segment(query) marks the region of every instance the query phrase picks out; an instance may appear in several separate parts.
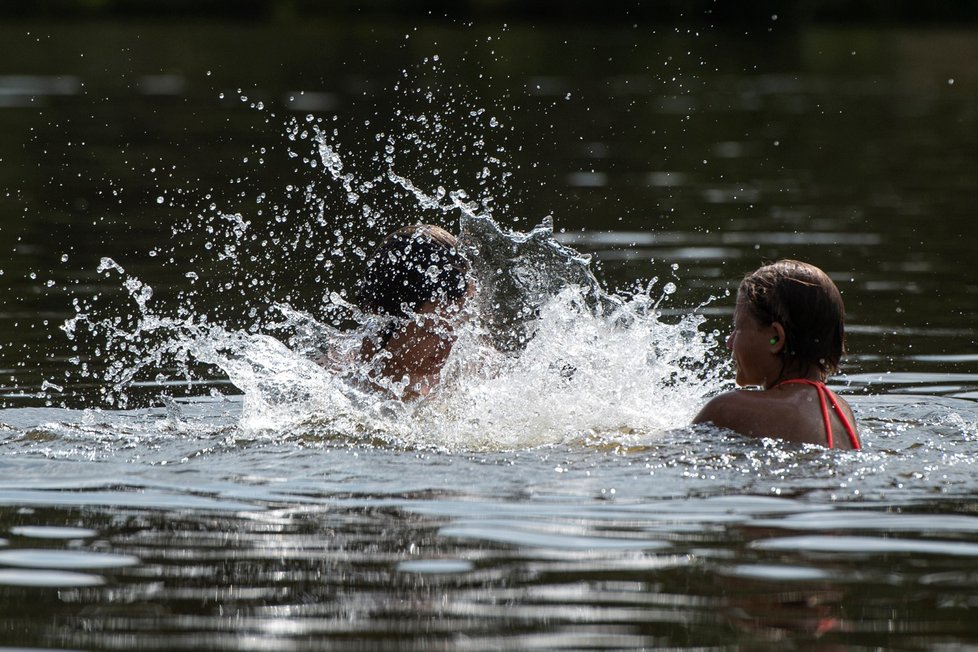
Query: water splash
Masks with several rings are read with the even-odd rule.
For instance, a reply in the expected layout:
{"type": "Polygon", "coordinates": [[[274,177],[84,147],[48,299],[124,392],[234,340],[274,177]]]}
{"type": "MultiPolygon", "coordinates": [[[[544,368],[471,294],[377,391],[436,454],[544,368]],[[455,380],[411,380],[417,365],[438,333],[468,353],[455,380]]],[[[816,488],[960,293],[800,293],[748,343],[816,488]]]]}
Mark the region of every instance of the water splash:
{"type": "Polygon", "coordinates": [[[486,324],[497,347],[507,351],[518,351],[525,345],[532,331],[530,324],[538,318],[540,308],[568,286],[577,287],[590,309],[602,313],[613,313],[620,305],[620,300],[603,292],[589,268],[590,258],[560,244],[554,239],[552,218],[548,217],[529,233],[506,231],[489,217],[475,215],[462,209],[460,241],[468,247],[480,285],[480,299],[486,324]]]}
{"type": "Polygon", "coordinates": [[[536,317],[522,326],[531,334],[519,354],[490,353],[473,339],[456,344],[457,353],[447,370],[443,392],[419,407],[417,417],[427,425],[423,434],[450,448],[472,446],[515,449],[561,442],[631,445],[655,440],[666,431],[687,425],[706,394],[715,390],[717,379],[701,365],[714,343],[698,330],[699,319],[690,315],[673,324],[663,323],[649,307],[649,297],[633,297],[609,311],[593,309],[594,295],[575,285],[568,285],[536,309],[536,317]],[[472,370],[472,357],[481,361],[482,369],[472,370]]]}
{"type": "MultiPolygon", "coordinates": [[[[100,323],[108,337],[107,351],[118,357],[109,370],[114,396],[124,405],[125,388],[139,372],[179,361],[189,378],[191,362],[217,366],[244,395],[240,428],[250,436],[259,431],[277,438],[290,431],[351,440],[380,439],[399,446],[435,446],[448,449],[516,449],[565,442],[637,444],[689,423],[697,405],[719,386],[715,368],[706,364],[715,345],[712,336],[701,332],[699,316],[687,315],[667,324],[654,308],[661,298],[642,293],[627,297],[606,295],[588,270],[586,259],[557,243],[546,225],[528,234],[506,233],[487,217],[462,213],[462,232],[471,251],[486,254],[475,267],[476,280],[483,293],[473,307],[477,317],[465,324],[442,373],[441,388],[421,401],[403,402],[363,388],[363,363],[357,354],[368,318],[340,297],[333,296],[332,307],[360,326],[342,330],[286,305],[276,306],[281,318],[264,333],[247,333],[199,320],[167,318],[153,314],[144,285],[129,277],[123,282],[142,318],[127,330],[100,323]]],[[[65,329],[74,332],[79,316],[65,329]]]]}
{"type": "MultiPolygon", "coordinates": [[[[159,299],[152,287],[105,257],[96,272],[119,280],[129,303],[110,312],[96,301],[75,303],[76,315],[62,326],[70,339],[97,341],[95,352],[110,359],[103,380],[105,402],[116,408],[127,408],[130,388],[141,378],[153,378],[160,385],[180,377],[190,386],[223,375],[244,395],[239,426],[242,435],[281,438],[296,435],[458,450],[518,449],[562,442],[639,445],[689,423],[697,406],[720,386],[715,335],[701,331],[701,318],[692,313],[665,321],[657,310],[659,303],[677,291],[675,284],[628,294],[608,294],[593,275],[588,257],[556,242],[550,216],[528,232],[506,229],[492,214],[494,173],[502,186],[508,177],[497,151],[489,156],[481,136],[476,150],[485,157],[474,198],[464,189],[416,182],[436,172],[448,154],[429,144],[445,130],[438,113],[404,116],[406,135],[377,134],[384,152],[369,159],[374,169],[359,170],[347,161],[336,129],[328,130],[321,119],[291,120],[286,127],[289,156],[302,161],[314,180],[286,188],[285,197],[299,203],[271,202],[263,191],[258,194],[254,214],[220,208],[214,201],[173,230],[174,236],[195,238],[204,251],[188,260],[195,267],[178,275],[189,283],[172,302],[159,299]],[[440,387],[420,401],[397,401],[401,387],[391,382],[386,393],[372,390],[360,349],[375,320],[348,299],[349,270],[366,257],[367,247],[395,225],[393,215],[414,214],[455,229],[473,264],[472,275],[478,292],[442,373],[440,387]],[[310,310],[296,307],[280,271],[310,258],[317,262],[314,284],[324,287],[322,300],[310,310]],[[412,148],[426,155],[405,165],[398,156],[412,148]],[[225,311],[202,307],[223,300],[225,311]],[[333,204],[323,186],[340,193],[333,204]],[[419,159],[436,168],[417,169],[419,159]]],[[[488,129],[500,128],[491,115],[488,129]]]]}

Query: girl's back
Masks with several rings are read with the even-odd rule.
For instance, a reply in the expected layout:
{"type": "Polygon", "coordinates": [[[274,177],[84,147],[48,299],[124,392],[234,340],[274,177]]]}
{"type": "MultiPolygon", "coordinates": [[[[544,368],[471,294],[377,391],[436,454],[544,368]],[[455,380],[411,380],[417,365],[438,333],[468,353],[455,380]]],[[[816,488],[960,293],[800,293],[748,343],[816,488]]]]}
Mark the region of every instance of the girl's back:
{"type": "MultiPolygon", "coordinates": [[[[739,391],[729,392],[716,397],[705,406],[697,418],[696,422],[710,422],[717,426],[729,429],[748,436],[770,438],[829,446],[819,393],[815,387],[791,383],[779,385],[767,391],[739,391]]],[[[827,409],[832,436],[831,447],[847,449],[859,447],[857,434],[855,447],[846,429],[847,422],[855,430],[855,420],[849,404],[833,394],[827,401],[827,409]],[[846,421],[833,408],[833,404],[837,405],[846,421]]]]}

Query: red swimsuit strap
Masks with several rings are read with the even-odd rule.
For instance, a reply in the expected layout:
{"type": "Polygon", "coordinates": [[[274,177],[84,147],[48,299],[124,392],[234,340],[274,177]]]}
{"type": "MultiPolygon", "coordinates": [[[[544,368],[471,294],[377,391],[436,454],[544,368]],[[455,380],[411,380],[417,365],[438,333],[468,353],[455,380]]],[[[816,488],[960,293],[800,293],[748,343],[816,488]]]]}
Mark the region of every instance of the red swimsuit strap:
{"type": "Polygon", "coordinates": [[[814,387],[817,391],[820,401],[820,406],[825,426],[827,444],[829,448],[833,448],[833,441],[831,423],[828,408],[829,403],[839,419],[847,433],[852,449],[857,450],[861,449],[860,444],[853,425],[843,411],[836,396],[823,382],[804,379],[791,379],[777,383],[774,387],[787,384],[805,384],[814,387]]]}

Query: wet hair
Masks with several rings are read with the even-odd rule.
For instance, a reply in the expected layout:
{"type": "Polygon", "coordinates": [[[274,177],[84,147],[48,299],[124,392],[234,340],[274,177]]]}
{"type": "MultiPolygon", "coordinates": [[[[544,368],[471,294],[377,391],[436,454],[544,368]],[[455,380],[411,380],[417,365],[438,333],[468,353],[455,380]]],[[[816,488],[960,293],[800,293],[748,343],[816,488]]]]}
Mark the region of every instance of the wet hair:
{"type": "Polygon", "coordinates": [[[386,316],[405,318],[418,311],[426,302],[447,303],[465,298],[468,286],[467,274],[471,265],[461,251],[455,236],[437,226],[421,224],[402,228],[387,235],[367,260],[364,274],[358,286],[358,299],[362,309],[386,316]]]}
{"type": "Polygon", "coordinates": [[[838,371],[841,358],[845,351],[844,306],[839,290],[825,272],[810,264],[794,260],[782,260],[762,267],[744,278],[739,287],[738,296],[753,317],[764,326],[779,322],[785,330],[785,340],[782,352],[785,363],[785,371],[790,368],[806,368],[815,364],[826,377],[838,371]]]}

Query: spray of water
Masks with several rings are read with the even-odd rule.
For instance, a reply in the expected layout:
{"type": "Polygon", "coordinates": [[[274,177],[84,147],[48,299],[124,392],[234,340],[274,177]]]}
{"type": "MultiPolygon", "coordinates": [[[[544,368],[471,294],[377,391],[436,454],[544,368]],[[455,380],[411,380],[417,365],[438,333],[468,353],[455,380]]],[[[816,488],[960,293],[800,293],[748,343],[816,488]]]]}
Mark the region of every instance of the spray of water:
{"type": "Polygon", "coordinates": [[[106,403],[119,408],[127,406],[128,390],[137,378],[155,375],[159,382],[178,375],[191,384],[217,370],[244,395],[240,431],[270,437],[311,436],[357,441],[378,439],[396,446],[433,446],[455,450],[517,449],[557,443],[641,443],[687,424],[705,397],[720,388],[714,335],[701,331],[701,318],[692,313],[665,321],[657,307],[676,287],[614,295],[605,291],[591,272],[589,258],[556,242],[550,218],[528,232],[506,229],[491,215],[493,167],[505,168],[495,151],[477,176],[479,189],[472,198],[463,188],[423,187],[397,164],[405,142],[423,152],[444,128],[438,113],[405,118],[409,133],[401,140],[389,134],[377,134],[384,151],[370,159],[373,171],[359,172],[341,152],[337,130],[328,130],[320,118],[289,122],[286,132],[290,148],[304,142],[311,150],[303,155],[288,150],[318,175],[303,187],[289,185],[286,197],[299,197],[299,207],[267,203],[262,193],[255,216],[220,210],[213,203],[173,232],[203,237],[208,265],[224,265],[225,274],[211,270],[204,282],[201,265],[184,274],[192,289],[180,293],[175,304],[156,304],[153,289],[107,257],[96,271],[119,282],[129,298],[127,307],[111,315],[95,302],[75,305],[76,315],[62,326],[68,337],[98,341],[97,354],[110,359],[104,378],[106,403]],[[391,226],[391,201],[431,222],[453,227],[470,258],[477,296],[465,306],[466,314],[436,390],[419,400],[402,401],[396,382],[381,392],[364,381],[367,371],[359,352],[372,320],[352,302],[336,269],[358,267],[370,246],[391,226]],[[278,253],[317,261],[316,284],[325,290],[314,312],[294,307],[274,270],[263,276],[242,263],[266,255],[271,267],[278,253]],[[202,307],[209,298],[240,295],[240,307],[211,312],[202,307]],[[338,209],[325,198],[322,183],[341,196],[338,209]]]}

